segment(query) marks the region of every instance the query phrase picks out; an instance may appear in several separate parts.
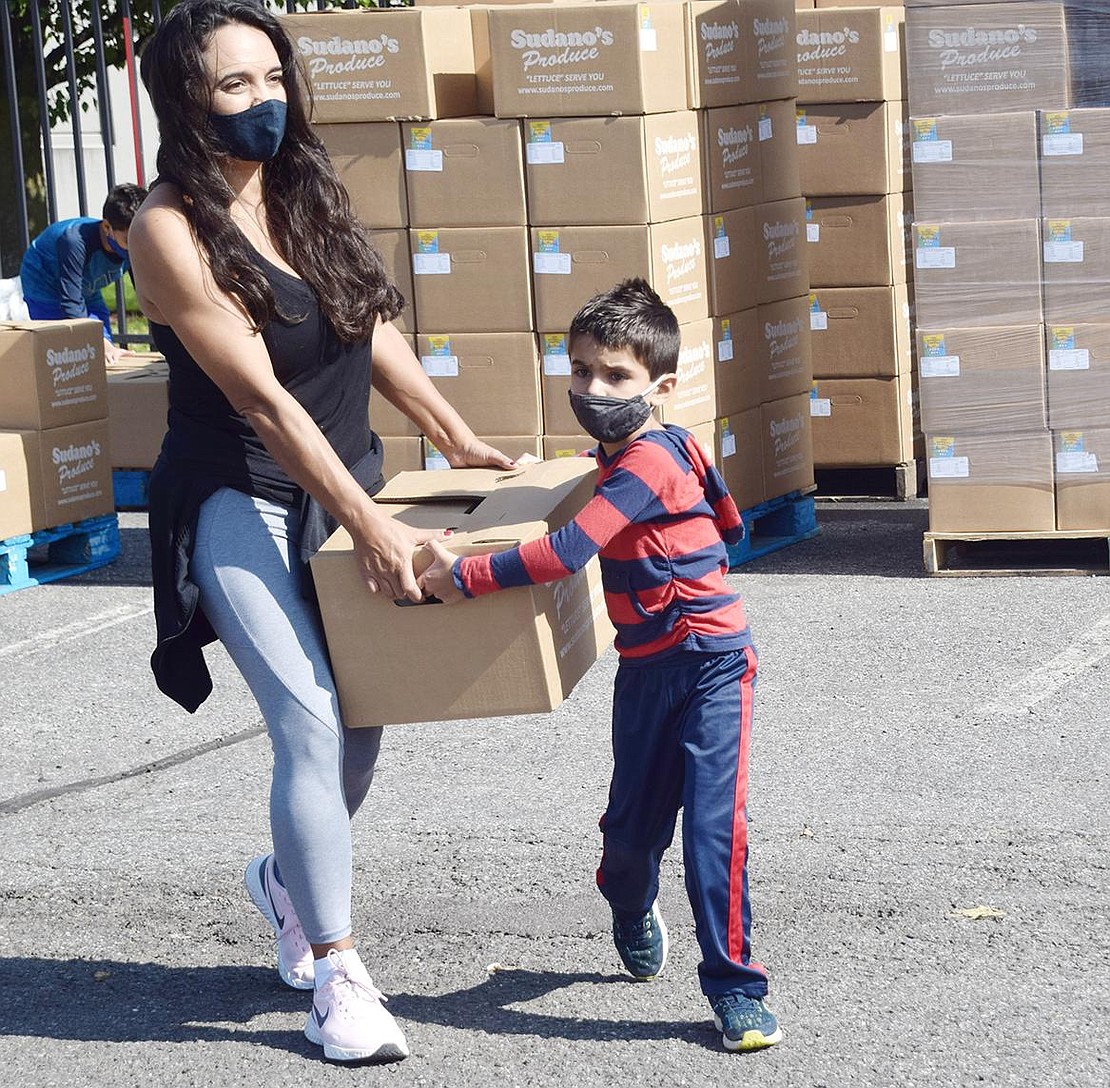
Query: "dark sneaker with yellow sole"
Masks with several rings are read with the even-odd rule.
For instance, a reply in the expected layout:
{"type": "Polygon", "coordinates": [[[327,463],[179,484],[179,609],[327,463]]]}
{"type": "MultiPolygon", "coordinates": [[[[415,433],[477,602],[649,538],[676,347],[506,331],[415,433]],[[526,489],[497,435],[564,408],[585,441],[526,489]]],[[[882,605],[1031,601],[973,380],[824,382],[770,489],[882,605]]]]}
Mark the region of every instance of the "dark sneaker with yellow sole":
{"type": "Polygon", "coordinates": [[[663,971],[668,951],[668,933],[656,903],[644,914],[629,918],[613,913],[613,937],[615,946],[626,969],[637,979],[647,981],[659,975],[663,971]]]}
{"type": "Polygon", "coordinates": [[[762,999],[749,997],[741,993],[726,993],[710,999],[715,1026],[722,1034],[722,1041],[725,1048],[731,1051],[753,1051],[771,1046],[781,1041],[782,1033],[775,1016],[765,1006],[762,999]]]}

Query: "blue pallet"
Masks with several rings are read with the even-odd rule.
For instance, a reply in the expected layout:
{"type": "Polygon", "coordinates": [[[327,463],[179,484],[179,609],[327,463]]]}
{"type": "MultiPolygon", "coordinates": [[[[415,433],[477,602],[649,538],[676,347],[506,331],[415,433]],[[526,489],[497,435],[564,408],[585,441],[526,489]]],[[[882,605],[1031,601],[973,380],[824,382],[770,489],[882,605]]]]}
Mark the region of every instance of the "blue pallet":
{"type": "Polygon", "coordinates": [[[77,575],[112,562],[121,551],[117,517],[113,514],[89,519],[6,539],[0,542],[0,595],[37,585],[77,575]]]}
{"type": "Polygon", "coordinates": [[[741,512],[747,534],[739,544],[727,547],[730,570],[785,547],[815,536],[819,531],[816,519],[816,505],[813,496],[796,491],[741,512]]]}
{"type": "Polygon", "coordinates": [[[150,472],[144,470],[114,469],[112,473],[114,500],[114,505],[117,510],[146,510],[149,503],[149,486],[150,472]]]}

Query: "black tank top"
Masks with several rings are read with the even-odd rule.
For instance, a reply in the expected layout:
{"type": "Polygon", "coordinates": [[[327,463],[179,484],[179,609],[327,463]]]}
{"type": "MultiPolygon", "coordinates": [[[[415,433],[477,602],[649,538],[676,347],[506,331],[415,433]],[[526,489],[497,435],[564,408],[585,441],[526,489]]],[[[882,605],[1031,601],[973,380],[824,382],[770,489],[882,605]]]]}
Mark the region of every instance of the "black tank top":
{"type": "MultiPolygon", "coordinates": [[[[261,331],[278,381],[306,409],[348,469],[363,459],[374,445],[368,421],[371,371],[371,343],[342,343],[321,309],[316,293],[306,282],[257,255],[258,264],[272,286],[279,313],[287,316],[271,320],[261,331]]],[[[217,385],[203,372],[170,327],[151,322],[152,343],[166,357],[170,372],[168,428],[162,456],[219,484],[291,506],[301,503],[301,490],[276,463],[244,417],[236,413],[217,385]]]]}

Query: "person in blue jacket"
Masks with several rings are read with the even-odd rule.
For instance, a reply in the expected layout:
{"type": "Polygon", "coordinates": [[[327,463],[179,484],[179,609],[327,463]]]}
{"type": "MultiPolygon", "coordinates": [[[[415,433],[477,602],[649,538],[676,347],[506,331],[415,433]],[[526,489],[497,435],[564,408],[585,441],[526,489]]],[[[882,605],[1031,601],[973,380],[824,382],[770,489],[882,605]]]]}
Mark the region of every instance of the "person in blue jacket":
{"type": "Polygon", "coordinates": [[[128,232],[133,218],[146,195],[145,188],[132,184],[120,184],[110,190],[102,210],[102,218],[82,217],[57,221],[35,238],[23,257],[20,273],[23,294],[30,318],[37,320],[78,319],[88,317],[99,319],[104,326],[106,356],[110,360],[121,354],[112,337],[109,312],[101,293],[111,282],[119,283],[130,267],[127,246],[128,232]]]}

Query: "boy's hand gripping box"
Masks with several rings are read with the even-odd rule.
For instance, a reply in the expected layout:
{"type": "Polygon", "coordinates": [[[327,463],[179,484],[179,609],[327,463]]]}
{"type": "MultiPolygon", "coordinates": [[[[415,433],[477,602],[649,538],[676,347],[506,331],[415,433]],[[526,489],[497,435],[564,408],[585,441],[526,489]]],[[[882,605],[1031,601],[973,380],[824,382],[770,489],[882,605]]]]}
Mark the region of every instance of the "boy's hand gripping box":
{"type": "MultiPolygon", "coordinates": [[[[498,592],[452,606],[398,606],[390,599],[368,592],[358,572],[349,535],[340,528],[311,561],[344,723],[352,727],[544,712],[558,707],[612,639],[596,558],[580,572],[558,582],[498,592]]],[[[511,470],[471,469],[399,473],[374,498],[404,523],[425,528],[455,528],[447,546],[461,555],[501,551],[566,525],[591,498],[596,481],[596,463],[586,458],[561,458],[511,470]]]]}

